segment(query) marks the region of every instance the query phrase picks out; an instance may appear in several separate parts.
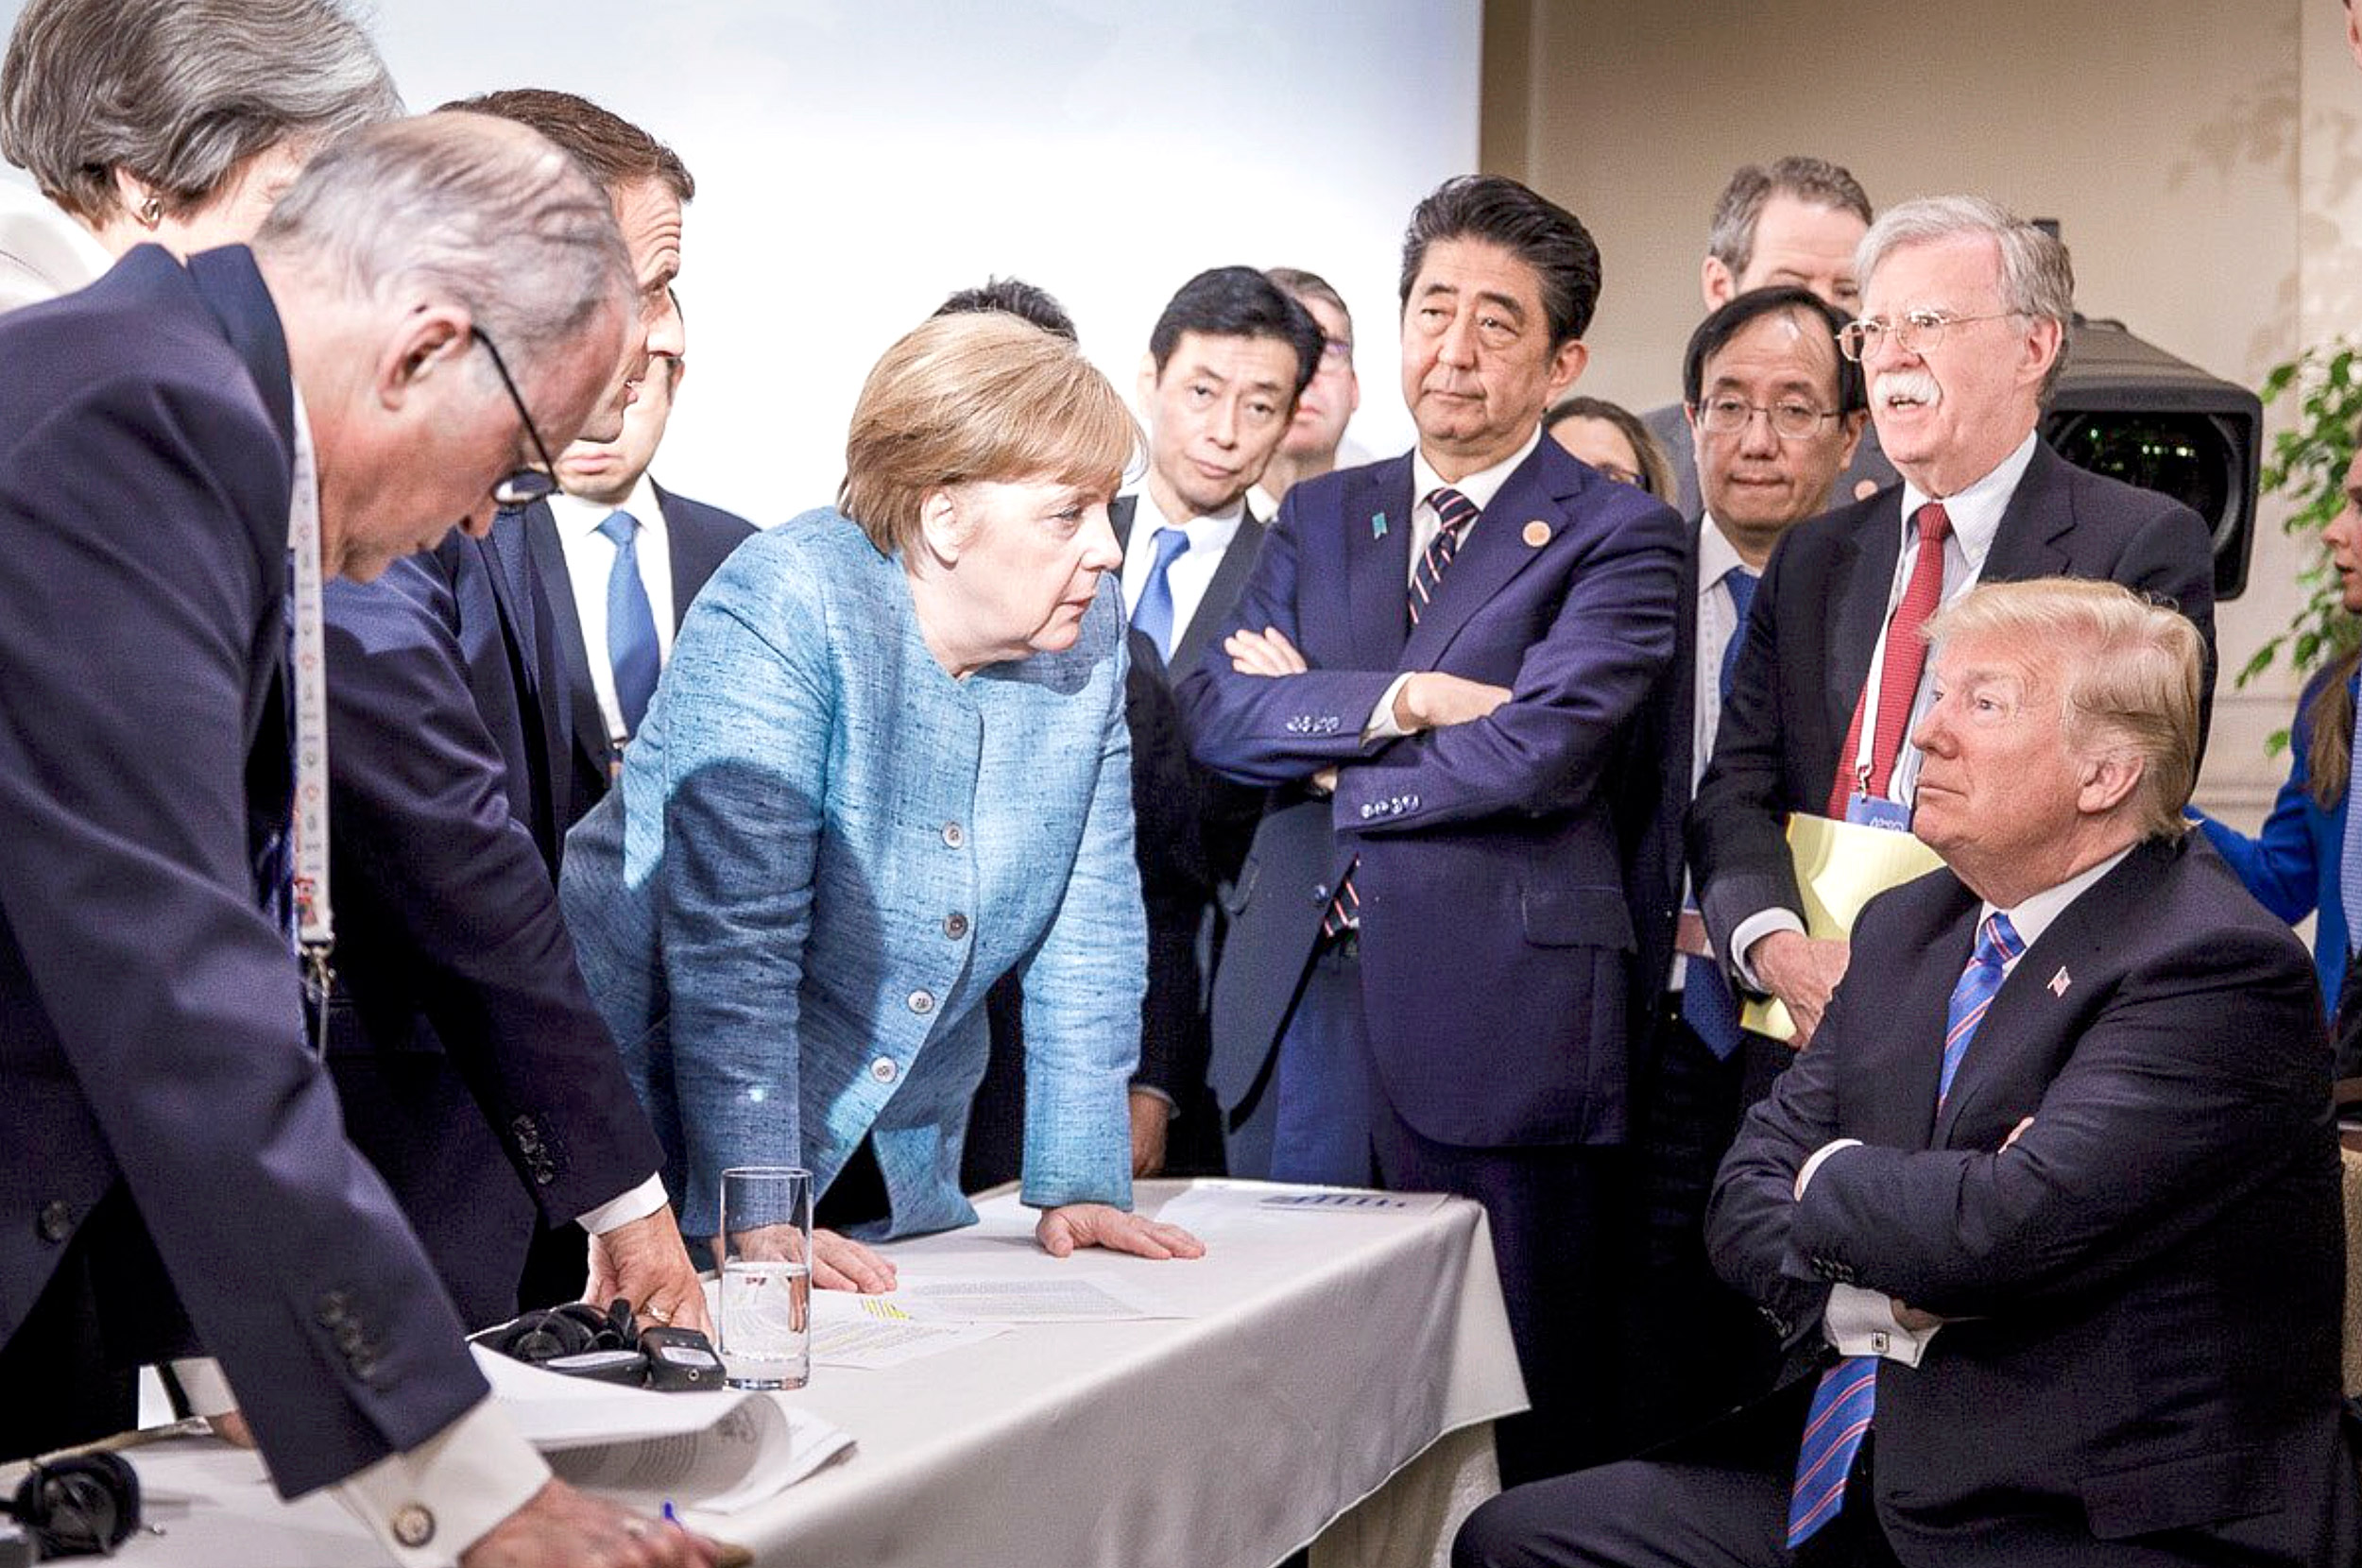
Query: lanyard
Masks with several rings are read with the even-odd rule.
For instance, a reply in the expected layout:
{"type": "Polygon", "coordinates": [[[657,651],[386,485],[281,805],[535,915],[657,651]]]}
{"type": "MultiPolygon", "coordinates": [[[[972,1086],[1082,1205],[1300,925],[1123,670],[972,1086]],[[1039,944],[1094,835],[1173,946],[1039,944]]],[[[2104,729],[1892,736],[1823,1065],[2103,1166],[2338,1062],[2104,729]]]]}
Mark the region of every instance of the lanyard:
{"type": "Polygon", "coordinates": [[[327,724],[320,505],[316,453],[300,397],[295,407],[295,448],[288,533],[294,563],[294,630],[295,770],[292,832],[299,949],[321,1042],[325,1042],[327,1003],[334,974],[329,963],[334,945],[334,922],[330,893],[327,724]]]}
{"type": "MultiPolygon", "coordinates": [[[[1853,775],[1857,793],[1866,795],[1874,759],[1876,722],[1885,657],[1892,621],[1907,589],[1909,574],[1917,566],[1917,554],[1906,561],[1900,554],[1891,579],[1888,593],[1861,701],[1863,717],[1853,775]]],[[[1919,536],[1916,526],[1906,521],[1913,552],[1926,549],[1926,542],[1919,536]]],[[[1909,720],[1907,713],[1905,734],[1898,745],[1894,776],[1900,775],[1902,750],[1908,745],[1909,720]]],[[[1938,602],[1940,607],[1946,600],[1940,580],[1938,602]]],[[[1972,581],[1976,566],[1971,562],[1972,581]]],[[[1891,776],[1890,791],[1894,787],[1891,776]]]]}

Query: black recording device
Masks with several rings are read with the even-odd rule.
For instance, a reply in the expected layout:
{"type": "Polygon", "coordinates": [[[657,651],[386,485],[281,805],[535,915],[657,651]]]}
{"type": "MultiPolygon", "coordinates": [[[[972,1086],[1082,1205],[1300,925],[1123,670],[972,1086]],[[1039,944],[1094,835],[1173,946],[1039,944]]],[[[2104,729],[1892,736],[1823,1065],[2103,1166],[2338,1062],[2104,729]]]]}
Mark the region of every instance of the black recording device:
{"type": "Polygon", "coordinates": [[[0,1503],[0,1511],[14,1519],[32,1538],[38,1561],[84,1555],[110,1556],[141,1526],[141,1492],[136,1474],[128,1462],[113,1453],[98,1452],[57,1459],[32,1467],[9,1502],[0,1503]]]}
{"type": "Polygon", "coordinates": [[[722,1387],[722,1366],[706,1336],[694,1330],[659,1326],[642,1331],[636,1328],[628,1301],[618,1298],[603,1310],[584,1302],[523,1314],[509,1323],[477,1334],[473,1339],[497,1353],[562,1375],[665,1391],[702,1391],[722,1387]]]}

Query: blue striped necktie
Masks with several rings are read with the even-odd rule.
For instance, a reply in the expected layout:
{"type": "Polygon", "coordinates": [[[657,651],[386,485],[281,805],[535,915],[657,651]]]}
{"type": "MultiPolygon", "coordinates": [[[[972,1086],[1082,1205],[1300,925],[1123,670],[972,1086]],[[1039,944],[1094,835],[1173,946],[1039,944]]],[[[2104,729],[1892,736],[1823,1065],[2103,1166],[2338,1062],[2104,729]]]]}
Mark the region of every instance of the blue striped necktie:
{"type": "Polygon", "coordinates": [[[2362,722],[2356,722],[2349,764],[2346,812],[2340,848],[2337,886],[2347,926],[2346,944],[2349,954],[2362,948],[2362,810],[2356,810],[2353,801],[2355,781],[2362,778],[2362,722]]]}
{"type": "MultiPolygon", "coordinates": [[[[1844,1357],[1824,1373],[1810,1405],[1791,1493],[1787,1542],[1791,1551],[1841,1511],[1847,1475],[1873,1423],[1878,1359],[1875,1355],[1844,1357]]],[[[1965,1052],[2003,981],[2007,965],[2024,952],[2024,946],[2006,915],[1996,912],[1982,922],[1973,954],[1950,997],[1937,1105],[1941,1111],[1965,1052]]]]}
{"type": "MultiPolygon", "coordinates": [[[[1439,527],[1414,569],[1407,599],[1410,622],[1415,627],[1455,556],[1462,537],[1480,514],[1479,505],[1456,489],[1446,485],[1430,492],[1425,499],[1439,520],[1439,527]]],[[[1353,878],[1358,867],[1358,855],[1345,872],[1323,919],[1323,937],[1331,938],[1359,925],[1359,897],[1353,878]]]]}
{"type": "MultiPolygon", "coordinates": [[[[1683,1018],[1719,1061],[1728,1061],[1739,1047],[1743,1033],[1738,1008],[1719,965],[1713,959],[1695,956],[1686,958],[1681,1011],[1683,1018]]],[[[1727,703],[1759,577],[1743,565],[1731,567],[1721,580],[1735,610],[1735,625],[1720,660],[1718,690],[1721,700],[1727,703]]]]}

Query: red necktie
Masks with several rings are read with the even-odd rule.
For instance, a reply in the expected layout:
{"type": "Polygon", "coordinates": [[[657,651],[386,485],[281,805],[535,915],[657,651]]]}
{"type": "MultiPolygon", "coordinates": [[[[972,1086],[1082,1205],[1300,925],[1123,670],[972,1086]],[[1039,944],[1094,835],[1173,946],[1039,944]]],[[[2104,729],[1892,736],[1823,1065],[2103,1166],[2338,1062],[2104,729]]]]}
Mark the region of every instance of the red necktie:
{"type": "MultiPolygon", "coordinates": [[[[1942,503],[1928,502],[1914,516],[1919,544],[1911,574],[1887,629],[1878,686],[1878,706],[1866,793],[1876,798],[1887,793],[1913,707],[1926,650],[1920,629],[1943,600],[1943,544],[1950,523],[1942,503]]],[[[1827,815],[1843,819],[1849,797],[1857,788],[1856,762],[1859,754],[1868,682],[1858,699],[1838,761],[1827,815]]]]}

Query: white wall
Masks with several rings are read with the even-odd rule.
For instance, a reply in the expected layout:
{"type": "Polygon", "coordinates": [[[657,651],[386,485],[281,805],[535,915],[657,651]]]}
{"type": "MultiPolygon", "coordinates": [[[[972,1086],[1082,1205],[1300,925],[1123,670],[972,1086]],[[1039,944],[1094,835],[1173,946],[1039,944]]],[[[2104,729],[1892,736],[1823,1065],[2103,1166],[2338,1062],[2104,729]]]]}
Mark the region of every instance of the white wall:
{"type": "MultiPolygon", "coordinates": [[[[1299,264],[1329,278],[1354,307],[1365,406],[1353,438],[1378,452],[1408,446],[1412,430],[1395,388],[1395,272],[1402,224],[1419,195],[1477,161],[1481,0],[1360,0],[1344,7],[1234,0],[1042,0],[1023,5],[914,0],[379,0],[371,32],[414,110],[496,87],[546,86],[578,92],[642,124],[679,151],[699,181],[683,251],[692,372],[657,472],[671,486],[771,523],[833,496],[851,400],[877,354],[955,288],[1013,272],[1057,294],[1078,321],[1086,348],[1127,394],[1155,315],[1180,281],[1211,264],[1299,264]]],[[[0,0],[0,24],[12,24],[22,0],[0,0]]]]}

